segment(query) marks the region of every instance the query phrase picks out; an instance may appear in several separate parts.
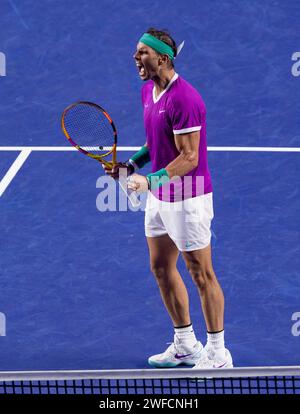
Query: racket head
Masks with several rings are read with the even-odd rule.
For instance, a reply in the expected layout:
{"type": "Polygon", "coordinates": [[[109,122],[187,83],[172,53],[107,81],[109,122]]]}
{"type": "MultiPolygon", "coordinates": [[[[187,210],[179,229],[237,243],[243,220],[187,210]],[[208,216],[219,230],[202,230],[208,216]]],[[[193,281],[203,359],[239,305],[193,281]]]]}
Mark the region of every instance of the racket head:
{"type": "Polygon", "coordinates": [[[64,133],[70,143],[82,153],[103,163],[111,167],[116,161],[117,131],[112,119],[102,107],[94,103],[86,101],[78,101],[66,107],[62,114],[61,121],[61,126],[64,133]],[[111,154],[113,157],[112,162],[109,162],[103,159],[103,158],[111,154]]]}

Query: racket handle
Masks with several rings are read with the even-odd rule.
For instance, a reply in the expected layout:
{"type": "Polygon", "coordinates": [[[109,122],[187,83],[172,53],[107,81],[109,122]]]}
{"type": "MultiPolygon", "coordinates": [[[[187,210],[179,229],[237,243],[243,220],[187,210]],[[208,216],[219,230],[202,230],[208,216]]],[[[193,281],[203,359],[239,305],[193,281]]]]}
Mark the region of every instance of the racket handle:
{"type": "Polygon", "coordinates": [[[106,161],[103,159],[96,159],[103,165],[104,165],[109,168],[113,168],[114,164],[112,162],[106,161]]]}
{"type": "Polygon", "coordinates": [[[116,144],[114,144],[112,152],[112,162],[113,166],[117,163],[116,154],[116,144]]]}

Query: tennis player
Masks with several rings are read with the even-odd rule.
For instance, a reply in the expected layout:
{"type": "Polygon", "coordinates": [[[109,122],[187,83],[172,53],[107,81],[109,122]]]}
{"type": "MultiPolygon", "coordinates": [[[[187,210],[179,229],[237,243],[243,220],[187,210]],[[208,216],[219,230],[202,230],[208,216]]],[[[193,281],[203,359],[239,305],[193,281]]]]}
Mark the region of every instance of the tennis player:
{"type": "Polygon", "coordinates": [[[151,28],[139,40],[134,57],[140,78],[145,82],[142,89],[142,99],[144,110],[144,118],[147,140],[146,144],[125,163],[120,163],[111,170],[106,168],[106,173],[117,179],[121,167],[126,167],[130,176],[129,187],[138,192],[148,192],[145,214],[145,232],[149,248],[151,269],[156,279],[162,299],[174,326],[174,341],[163,353],[151,356],[147,360],[152,367],[174,367],[182,364],[194,366],[198,368],[224,368],[233,366],[231,355],[224,343],[224,297],[213,268],[211,254],[211,222],[213,218],[213,200],[211,179],[207,159],[206,126],[206,111],[204,103],[198,91],[174,71],[174,63],[177,53],[177,48],[175,42],[167,31],[162,31],[151,28]],[[204,347],[196,338],[190,317],[188,293],[185,285],[177,269],[177,262],[180,251],[199,293],[207,329],[207,342],[204,347]],[[136,173],[150,160],[152,165],[152,173],[145,176],[136,173]]]}

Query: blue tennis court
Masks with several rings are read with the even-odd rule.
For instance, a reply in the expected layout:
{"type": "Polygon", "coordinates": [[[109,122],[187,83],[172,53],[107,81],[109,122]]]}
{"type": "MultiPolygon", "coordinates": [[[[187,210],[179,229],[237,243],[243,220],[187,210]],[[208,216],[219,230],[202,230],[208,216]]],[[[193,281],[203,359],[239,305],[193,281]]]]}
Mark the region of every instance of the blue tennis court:
{"type": "MultiPolygon", "coordinates": [[[[147,368],[147,356],[162,351],[173,336],[173,330],[149,266],[148,250],[144,234],[144,211],[97,211],[96,200],[100,190],[95,184],[103,171],[98,165],[70,148],[60,129],[60,115],[66,105],[80,99],[98,102],[112,115],[118,129],[120,150],[117,157],[123,161],[145,142],[140,91],[142,84],[138,78],[132,57],[139,35],[150,26],[168,28],[178,42],[185,40],[185,46],[176,64],[176,71],[199,90],[207,106],[209,162],[214,188],[213,254],[214,266],[226,297],[225,317],[226,341],[237,367],[299,365],[300,325],[300,266],[299,221],[300,121],[299,114],[300,74],[295,53],[299,53],[300,37],[299,30],[300,2],[253,1],[191,2],[163,2],[167,13],[161,13],[161,2],[89,0],[76,2],[68,0],[60,1],[2,0],[0,23],[0,50],[6,57],[0,80],[0,230],[0,362],[1,370],[87,370],[147,368]]],[[[200,340],[204,341],[206,333],[197,292],[180,258],[179,269],[188,287],[193,325],[200,340]]]]}

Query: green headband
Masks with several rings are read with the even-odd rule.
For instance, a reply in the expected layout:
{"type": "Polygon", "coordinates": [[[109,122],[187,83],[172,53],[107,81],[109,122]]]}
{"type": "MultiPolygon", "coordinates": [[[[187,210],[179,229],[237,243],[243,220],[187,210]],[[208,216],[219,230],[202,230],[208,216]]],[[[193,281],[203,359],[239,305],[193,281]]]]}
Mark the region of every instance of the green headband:
{"type": "Polygon", "coordinates": [[[140,38],[139,42],[143,43],[160,53],[168,55],[171,60],[175,59],[174,58],[174,52],[172,48],[167,44],[148,33],[144,33],[142,37],[140,38]]]}

